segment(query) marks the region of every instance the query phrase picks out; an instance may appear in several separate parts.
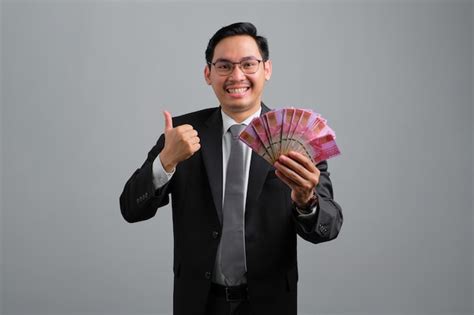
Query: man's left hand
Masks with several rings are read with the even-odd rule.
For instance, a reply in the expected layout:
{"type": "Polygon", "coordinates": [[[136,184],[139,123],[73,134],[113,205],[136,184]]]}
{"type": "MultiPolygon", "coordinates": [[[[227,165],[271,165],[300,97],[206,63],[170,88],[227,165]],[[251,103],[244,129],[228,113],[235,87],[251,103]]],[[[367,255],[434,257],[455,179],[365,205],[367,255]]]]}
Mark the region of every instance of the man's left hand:
{"type": "Polygon", "coordinates": [[[276,170],[275,174],[286,184],[292,189],[291,196],[292,199],[299,208],[306,208],[312,199],[315,188],[319,184],[320,171],[312,162],[309,158],[295,151],[290,151],[288,154],[280,156],[274,164],[276,170]]]}

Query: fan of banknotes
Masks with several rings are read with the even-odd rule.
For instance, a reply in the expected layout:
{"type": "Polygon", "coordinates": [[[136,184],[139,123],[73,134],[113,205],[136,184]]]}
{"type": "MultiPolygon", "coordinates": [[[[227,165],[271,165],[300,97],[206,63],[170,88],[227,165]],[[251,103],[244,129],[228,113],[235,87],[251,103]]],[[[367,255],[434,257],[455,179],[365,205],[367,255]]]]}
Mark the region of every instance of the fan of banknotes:
{"type": "Polygon", "coordinates": [[[327,121],[319,114],[307,109],[289,108],[285,108],[268,112],[258,117],[254,118],[251,122],[240,134],[240,140],[246,144],[253,150],[271,164],[273,165],[281,154],[286,154],[290,151],[297,151],[307,156],[316,164],[323,160],[326,160],[340,154],[340,151],[335,142],[336,137],[334,131],[327,125],[327,121]]]}

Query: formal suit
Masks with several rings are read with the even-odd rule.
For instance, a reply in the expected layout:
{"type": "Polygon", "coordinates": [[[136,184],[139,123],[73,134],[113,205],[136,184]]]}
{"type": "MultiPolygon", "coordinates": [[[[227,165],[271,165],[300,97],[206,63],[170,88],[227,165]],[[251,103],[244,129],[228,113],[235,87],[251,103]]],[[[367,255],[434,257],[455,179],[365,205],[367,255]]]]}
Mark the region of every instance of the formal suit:
{"type": "MultiPolygon", "coordinates": [[[[172,197],[172,212],[174,236],[174,315],[204,314],[218,245],[222,228],[222,117],[218,106],[173,118],[173,125],[191,124],[198,133],[201,141],[201,149],[190,158],[180,163],[170,181],[156,191],[153,182],[152,164],[164,146],[164,135],[160,137],[156,145],[151,149],[145,162],[129,179],[120,198],[121,212],[126,221],[135,222],[146,220],[154,216],[158,208],[168,204],[170,193],[172,197]]],[[[276,176],[274,167],[252,151],[245,214],[245,245],[249,302],[254,314],[296,314],[298,272],[297,267],[296,234],[313,243],[325,242],[335,238],[339,233],[343,219],[341,208],[333,199],[333,193],[326,160],[316,165],[320,171],[320,180],[316,190],[320,205],[314,214],[306,217],[299,216],[291,200],[289,187],[276,176]]],[[[262,113],[267,112],[268,108],[262,104],[262,113]]]]}

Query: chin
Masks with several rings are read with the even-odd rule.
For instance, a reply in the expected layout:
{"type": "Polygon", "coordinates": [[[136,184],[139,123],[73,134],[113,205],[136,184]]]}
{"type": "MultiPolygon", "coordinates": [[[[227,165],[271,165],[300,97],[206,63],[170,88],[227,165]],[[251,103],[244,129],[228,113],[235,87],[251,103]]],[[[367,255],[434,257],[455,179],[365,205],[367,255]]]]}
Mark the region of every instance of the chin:
{"type": "Polygon", "coordinates": [[[228,103],[225,105],[223,105],[223,107],[232,112],[244,112],[252,108],[252,106],[251,105],[247,103],[233,102],[234,103],[228,103]]]}

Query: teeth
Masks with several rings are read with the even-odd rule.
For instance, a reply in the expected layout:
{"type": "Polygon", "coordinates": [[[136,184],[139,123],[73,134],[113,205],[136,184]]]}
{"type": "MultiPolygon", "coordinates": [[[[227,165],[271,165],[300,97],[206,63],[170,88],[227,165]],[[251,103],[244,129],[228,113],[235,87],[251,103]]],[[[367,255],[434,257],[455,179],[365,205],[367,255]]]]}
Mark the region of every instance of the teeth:
{"type": "Polygon", "coordinates": [[[240,88],[236,89],[229,89],[227,90],[231,93],[243,93],[249,88],[240,88]]]}

